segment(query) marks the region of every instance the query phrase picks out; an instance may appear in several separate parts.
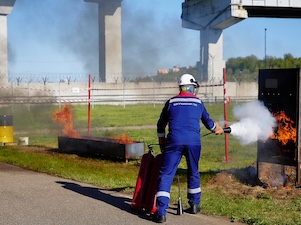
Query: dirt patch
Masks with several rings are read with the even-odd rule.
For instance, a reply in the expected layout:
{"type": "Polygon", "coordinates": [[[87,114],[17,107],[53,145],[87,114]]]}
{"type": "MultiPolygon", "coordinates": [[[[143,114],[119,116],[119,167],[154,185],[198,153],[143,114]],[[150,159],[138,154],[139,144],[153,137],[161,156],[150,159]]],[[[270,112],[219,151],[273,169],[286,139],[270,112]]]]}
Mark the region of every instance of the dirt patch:
{"type": "MultiPolygon", "coordinates": [[[[296,187],[292,181],[286,180],[288,182],[283,182],[283,185],[274,186],[259,179],[256,167],[252,166],[242,169],[230,169],[219,173],[210,180],[208,184],[208,188],[217,188],[221,190],[223,194],[240,197],[253,196],[257,198],[274,198],[278,199],[289,198],[296,198],[301,196],[301,188],[296,187]]],[[[265,181],[269,181],[272,176],[270,171],[267,166],[266,170],[270,172],[266,174],[266,177],[261,176],[265,181]]]]}

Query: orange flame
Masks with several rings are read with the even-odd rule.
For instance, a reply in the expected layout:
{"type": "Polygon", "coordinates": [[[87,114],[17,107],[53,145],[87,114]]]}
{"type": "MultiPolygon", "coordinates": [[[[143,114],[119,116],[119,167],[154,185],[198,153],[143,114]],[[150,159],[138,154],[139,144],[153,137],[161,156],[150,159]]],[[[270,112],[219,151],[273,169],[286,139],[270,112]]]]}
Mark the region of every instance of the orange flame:
{"type": "Polygon", "coordinates": [[[115,138],[116,140],[119,144],[131,144],[136,142],[130,138],[129,135],[128,135],[125,133],[121,134],[123,135],[118,136],[115,138]]]}
{"type": "Polygon", "coordinates": [[[280,112],[274,114],[274,116],[278,122],[278,127],[276,132],[272,135],[271,136],[272,139],[277,139],[282,145],[286,145],[289,141],[293,141],[296,142],[296,128],[293,127],[294,121],[293,121],[286,115],[284,111],[280,111],[280,112]]]}
{"type": "Polygon", "coordinates": [[[293,188],[289,186],[284,185],[279,188],[283,189],[288,190],[293,190],[293,188]]]}
{"type": "Polygon", "coordinates": [[[63,133],[63,135],[65,135],[69,137],[77,138],[81,136],[80,135],[74,128],[73,130],[73,117],[72,113],[71,108],[69,105],[65,105],[61,110],[55,110],[53,113],[53,120],[54,122],[58,122],[59,124],[64,126],[63,133]]]}

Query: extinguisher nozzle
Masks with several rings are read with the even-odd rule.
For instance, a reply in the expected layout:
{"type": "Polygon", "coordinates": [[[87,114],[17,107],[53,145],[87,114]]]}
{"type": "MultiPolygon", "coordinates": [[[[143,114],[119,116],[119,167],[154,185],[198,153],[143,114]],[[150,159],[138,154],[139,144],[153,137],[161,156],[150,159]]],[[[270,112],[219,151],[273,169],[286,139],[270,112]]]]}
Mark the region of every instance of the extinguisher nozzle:
{"type": "Polygon", "coordinates": [[[225,133],[231,133],[231,127],[227,127],[223,128],[224,132],[225,133]]]}

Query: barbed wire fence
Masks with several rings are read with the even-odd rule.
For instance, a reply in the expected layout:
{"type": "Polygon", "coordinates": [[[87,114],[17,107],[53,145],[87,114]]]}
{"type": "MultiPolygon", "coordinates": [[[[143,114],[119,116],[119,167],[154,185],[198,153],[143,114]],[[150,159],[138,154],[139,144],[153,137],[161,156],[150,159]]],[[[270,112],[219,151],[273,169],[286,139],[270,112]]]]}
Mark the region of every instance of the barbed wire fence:
{"type": "MultiPolygon", "coordinates": [[[[13,74],[9,76],[8,83],[2,83],[0,86],[0,105],[17,104],[27,104],[30,110],[30,105],[37,104],[57,104],[59,107],[64,104],[86,104],[89,102],[93,104],[109,104],[122,105],[140,103],[150,103],[154,105],[163,103],[169,98],[177,94],[179,90],[176,82],[159,82],[152,79],[148,82],[138,82],[140,81],[131,82],[129,78],[122,79],[122,82],[108,83],[96,82],[96,78],[92,76],[91,99],[88,99],[88,80],[86,74],[54,74],[43,74],[38,78],[33,76],[34,74],[29,73],[27,74],[13,74]],[[83,82],[77,82],[76,76],[80,76],[83,82]]],[[[198,95],[204,102],[217,103],[223,102],[223,80],[212,79],[211,81],[201,83],[198,95]]],[[[250,99],[258,96],[245,96],[240,99],[250,99]]]]}

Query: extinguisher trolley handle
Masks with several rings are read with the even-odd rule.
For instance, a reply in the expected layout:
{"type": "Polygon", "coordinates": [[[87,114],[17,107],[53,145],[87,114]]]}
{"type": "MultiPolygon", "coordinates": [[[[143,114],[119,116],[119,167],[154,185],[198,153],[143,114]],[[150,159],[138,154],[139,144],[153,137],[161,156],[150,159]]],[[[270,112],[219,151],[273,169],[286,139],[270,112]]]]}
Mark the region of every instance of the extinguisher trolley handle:
{"type": "Polygon", "coordinates": [[[149,153],[152,153],[153,151],[153,147],[155,146],[159,146],[159,144],[150,144],[148,145],[149,153]]]}

